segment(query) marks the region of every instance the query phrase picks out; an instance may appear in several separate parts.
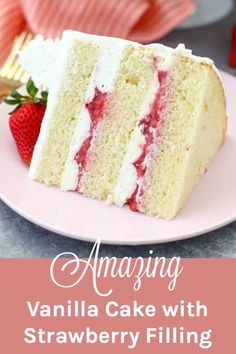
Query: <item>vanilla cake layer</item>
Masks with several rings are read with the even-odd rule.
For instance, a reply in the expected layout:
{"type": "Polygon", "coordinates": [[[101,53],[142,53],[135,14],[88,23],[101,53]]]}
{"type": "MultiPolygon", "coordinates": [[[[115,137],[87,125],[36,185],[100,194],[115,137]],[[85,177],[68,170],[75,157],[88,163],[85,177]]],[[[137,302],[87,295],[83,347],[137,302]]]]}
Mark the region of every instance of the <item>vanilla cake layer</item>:
{"type": "Polygon", "coordinates": [[[158,145],[156,147],[152,165],[147,174],[144,182],[145,186],[145,192],[139,199],[139,210],[151,215],[160,216],[163,218],[170,219],[174,217],[182,207],[200,178],[207,170],[209,164],[224,140],[227,125],[225,101],[223,89],[217,73],[209,63],[204,62],[198,62],[190,57],[176,56],[173,61],[171,76],[171,83],[169,90],[168,100],[165,113],[163,134],[158,145]]]}
{"type": "Polygon", "coordinates": [[[66,30],[61,41],[50,42],[37,39],[23,54],[21,60],[23,66],[31,74],[37,85],[48,88],[49,92],[49,101],[38,141],[34,153],[30,170],[31,177],[44,183],[59,185],[62,190],[74,190],[86,196],[105,200],[120,206],[128,204],[131,209],[168,219],[173,218],[181,208],[223,141],[226,129],[225,99],[221,84],[214,65],[210,60],[192,56],[182,45],[174,50],[158,44],[146,46],[119,39],[88,35],[66,30]],[[31,64],[35,53],[41,58],[45,68],[31,64]],[[57,54],[58,61],[53,60],[53,53],[57,54]],[[46,61],[49,67],[45,69],[46,61]]]}

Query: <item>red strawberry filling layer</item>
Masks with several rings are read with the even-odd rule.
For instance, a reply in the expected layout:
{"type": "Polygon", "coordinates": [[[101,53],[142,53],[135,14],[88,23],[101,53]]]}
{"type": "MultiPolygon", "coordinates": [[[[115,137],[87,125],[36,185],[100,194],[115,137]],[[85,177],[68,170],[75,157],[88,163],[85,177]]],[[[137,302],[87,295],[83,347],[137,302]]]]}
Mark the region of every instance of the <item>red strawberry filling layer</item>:
{"type": "Polygon", "coordinates": [[[108,99],[109,94],[101,92],[97,87],[95,90],[95,94],[92,100],[88,104],[87,102],[85,106],[89,113],[91,121],[89,133],[78,152],[75,154],[75,159],[79,167],[78,179],[77,186],[77,191],[79,191],[79,187],[82,176],[87,166],[88,162],[88,153],[91,146],[91,143],[98,125],[102,120],[104,116],[106,106],[108,99]]]}
{"type": "MultiPolygon", "coordinates": [[[[163,124],[163,113],[165,109],[167,101],[167,96],[168,80],[169,76],[167,71],[160,71],[157,69],[155,69],[156,78],[159,82],[159,86],[154,99],[151,104],[149,113],[142,119],[139,124],[141,131],[145,138],[145,142],[143,146],[142,152],[138,159],[133,163],[137,173],[137,181],[136,188],[131,197],[126,201],[132,211],[139,211],[139,201],[140,197],[144,194],[145,190],[145,180],[147,169],[147,164],[146,162],[152,151],[153,144],[161,137],[162,132],[161,132],[163,124]]],[[[154,64],[159,62],[154,60],[154,64]]]]}

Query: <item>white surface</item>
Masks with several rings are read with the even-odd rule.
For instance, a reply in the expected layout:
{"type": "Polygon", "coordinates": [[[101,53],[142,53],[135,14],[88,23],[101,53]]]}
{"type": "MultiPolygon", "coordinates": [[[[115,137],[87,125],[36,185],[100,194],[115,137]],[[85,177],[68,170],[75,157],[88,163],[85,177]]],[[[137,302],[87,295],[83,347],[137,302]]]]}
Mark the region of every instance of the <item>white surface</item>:
{"type": "Polygon", "coordinates": [[[233,1],[231,0],[195,0],[196,6],[196,12],[185,20],[179,27],[180,28],[191,28],[210,24],[215,22],[223,18],[227,15],[229,14],[233,7],[233,1]]]}

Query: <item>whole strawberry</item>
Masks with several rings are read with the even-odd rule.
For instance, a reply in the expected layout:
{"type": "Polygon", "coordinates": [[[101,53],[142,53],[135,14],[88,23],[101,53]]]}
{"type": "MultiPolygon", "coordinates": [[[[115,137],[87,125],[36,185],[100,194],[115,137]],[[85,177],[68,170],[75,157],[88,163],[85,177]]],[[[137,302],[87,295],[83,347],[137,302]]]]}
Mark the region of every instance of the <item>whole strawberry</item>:
{"type": "Polygon", "coordinates": [[[13,90],[9,98],[3,100],[8,104],[13,105],[17,105],[14,111],[10,113],[9,125],[18,150],[20,156],[24,163],[30,164],[34,148],[39,135],[41,125],[42,121],[46,108],[47,99],[47,95],[48,95],[46,91],[41,92],[41,96],[37,96],[38,90],[35,86],[31,78],[26,85],[28,96],[21,95],[15,90],[13,90]]]}

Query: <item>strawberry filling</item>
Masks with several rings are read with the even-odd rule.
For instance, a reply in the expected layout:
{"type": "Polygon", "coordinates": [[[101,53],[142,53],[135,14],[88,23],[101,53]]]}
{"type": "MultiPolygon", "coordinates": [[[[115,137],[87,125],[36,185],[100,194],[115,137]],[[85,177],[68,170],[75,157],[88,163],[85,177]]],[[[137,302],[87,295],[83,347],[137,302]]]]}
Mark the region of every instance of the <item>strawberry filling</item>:
{"type": "Polygon", "coordinates": [[[168,71],[158,71],[158,69],[155,69],[156,73],[156,77],[159,82],[159,87],[154,99],[150,107],[149,113],[141,120],[139,124],[141,131],[145,138],[145,140],[141,154],[137,160],[133,164],[136,170],[137,174],[137,182],[135,190],[132,195],[127,201],[127,203],[132,211],[139,211],[139,199],[144,193],[144,187],[145,177],[147,170],[147,166],[146,161],[148,156],[150,156],[153,144],[158,139],[161,137],[161,130],[163,123],[162,114],[166,106],[167,99],[167,95],[168,75],[168,71]]]}
{"type": "Polygon", "coordinates": [[[79,186],[81,178],[87,166],[88,162],[88,154],[94,134],[98,125],[103,118],[106,106],[108,99],[108,93],[103,93],[96,87],[94,96],[93,100],[85,105],[85,106],[88,111],[90,116],[91,122],[89,133],[78,152],[75,154],[75,159],[79,167],[79,170],[77,186],[77,191],[79,191],[79,186]]]}

